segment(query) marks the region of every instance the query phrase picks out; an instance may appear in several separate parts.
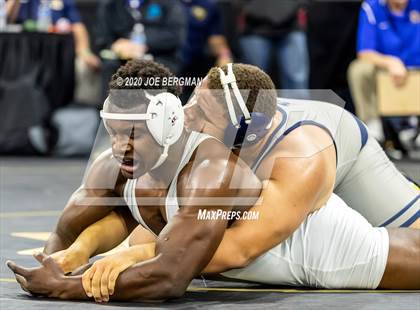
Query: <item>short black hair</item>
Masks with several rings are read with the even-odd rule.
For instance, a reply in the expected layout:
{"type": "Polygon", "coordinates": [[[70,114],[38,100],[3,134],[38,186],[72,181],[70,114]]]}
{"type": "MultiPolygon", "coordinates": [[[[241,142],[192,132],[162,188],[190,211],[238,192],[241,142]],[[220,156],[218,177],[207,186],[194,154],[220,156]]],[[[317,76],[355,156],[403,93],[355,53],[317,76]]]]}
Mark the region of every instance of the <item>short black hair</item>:
{"type": "MultiPolygon", "coordinates": [[[[273,82],[269,75],[259,68],[255,66],[246,64],[236,63],[232,68],[236,78],[238,87],[242,94],[243,90],[248,96],[246,102],[246,106],[250,112],[260,112],[265,114],[270,117],[273,117],[276,112],[277,106],[277,93],[273,82]]],[[[213,67],[209,72],[207,76],[208,78],[208,84],[210,89],[223,89],[221,83],[219,71],[217,67],[213,67]]],[[[224,102],[226,101],[223,93],[215,92],[218,102],[224,102]]],[[[227,74],[227,65],[220,68],[227,74]]],[[[237,113],[240,113],[239,107],[235,104],[235,109],[237,113]]],[[[232,99],[235,100],[233,95],[232,93],[232,99]]]]}
{"type": "Polygon", "coordinates": [[[137,106],[141,106],[141,102],[149,102],[145,97],[144,90],[150,90],[150,93],[155,94],[163,92],[169,92],[179,97],[181,93],[181,88],[177,85],[171,85],[174,83],[165,83],[163,78],[172,78],[175,76],[166,66],[150,60],[131,60],[119,68],[115,74],[114,73],[109,84],[109,101],[111,104],[108,108],[115,107],[120,110],[128,110],[135,111],[137,106]],[[144,86],[145,82],[151,79],[155,79],[155,83],[151,86],[144,86]],[[132,90],[140,90],[138,91],[130,91],[132,90]],[[129,91],[122,91],[124,90],[131,90],[129,91]]]}

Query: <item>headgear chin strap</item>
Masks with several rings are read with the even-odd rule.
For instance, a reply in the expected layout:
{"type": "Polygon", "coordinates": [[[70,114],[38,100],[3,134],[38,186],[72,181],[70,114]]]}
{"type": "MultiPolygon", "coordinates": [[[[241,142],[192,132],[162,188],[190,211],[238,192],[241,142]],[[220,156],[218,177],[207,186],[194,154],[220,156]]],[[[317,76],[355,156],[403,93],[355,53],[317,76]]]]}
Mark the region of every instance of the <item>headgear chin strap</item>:
{"type": "Polygon", "coordinates": [[[239,90],[236,82],[236,78],[233,72],[233,64],[230,62],[227,66],[228,70],[227,76],[221,68],[218,68],[220,75],[221,84],[222,84],[227,105],[230,118],[232,123],[235,127],[239,128],[240,126],[238,122],[233,103],[230,92],[229,86],[231,86],[234,93],[236,99],[242,112],[245,117],[245,121],[248,125],[252,119],[241,94],[239,90]]]}
{"type": "Polygon", "coordinates": [[[244,145],[254,144],[261,140],[272,126],[272,119],[263,113],[255,112],[250,113],[238,88],[233,70],[233,64],[229,63],[227,66],[227,76],[221,68],[218,68],[226,102],[231,123],[226,129],[224,139],[225,144],[238,148],[244,145]],[[229,87],[230,85],[236,100],[242,112],[243,116],[237,116],[235,110],[229,87]]]}
{"type": "MultiPolygon", "coordinates": [[[[163,147],[163,152],[153,167],[152,170],[156,169],[164,163],[168,156],[169,147],[177,142],[182,134],[184,126],[184,113],[180,99],[171,93],[166,92],[154,95],[145,92],[146,97],[149,101],[146,114],[116,113],[111,113],[100,111],[100,115],[103,120],[143,121],[146,121],[146,126],[153,137],[158,144],[163,147]]],[[[105,100],[108,101],[109,97],[105,100]]]]}

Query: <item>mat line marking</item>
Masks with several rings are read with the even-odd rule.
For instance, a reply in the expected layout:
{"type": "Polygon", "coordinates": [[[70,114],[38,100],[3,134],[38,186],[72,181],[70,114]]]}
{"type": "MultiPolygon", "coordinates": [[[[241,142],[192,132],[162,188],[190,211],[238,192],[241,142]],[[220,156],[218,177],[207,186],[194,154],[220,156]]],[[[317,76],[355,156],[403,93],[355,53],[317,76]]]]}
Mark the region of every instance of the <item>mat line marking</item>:
{"type": "Polygon", "coordinates": [[[46,210],[44,211],[30,211],[10,212],[0,212],[0,218],[10,218],[29,217],[33,217],[54,216],[58,216],[60,215],[62,211],[50,210],[46,210]]]}
{"type": "Polygon", "coordinates": [[[12,278],[0,278],[0,282],[4,282],[11,283],[17,282],[16,279],[12,278]]]}

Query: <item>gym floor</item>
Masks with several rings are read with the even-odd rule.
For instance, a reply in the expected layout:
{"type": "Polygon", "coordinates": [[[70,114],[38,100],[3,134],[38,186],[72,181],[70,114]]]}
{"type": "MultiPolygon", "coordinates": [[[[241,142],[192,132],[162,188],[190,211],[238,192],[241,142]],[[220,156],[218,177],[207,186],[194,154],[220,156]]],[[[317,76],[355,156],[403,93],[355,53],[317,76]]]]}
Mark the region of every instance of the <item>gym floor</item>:
{"type": "MultiPolygon", "coordinates": [[[[90,309],[98,309],[104,306],[88,302],[68,302],[31,297],[21,290],[11,273],[5,265],[6,260],[11,259],[24,266],[37,266],[37,262],[29,255],[34,249],[41,248],[55,224],[59,215],[72,191],[79,186],[85,170],[86,161],[78,159],[67,160],[31,158],[0,158],[0,269],[0,308],[17,310],[24,309],[54,309],[59,308],[63,310],[79,308],[90,309]]],[[[120,303],[112,302],[106,305],[107,309],[119,309],[123,307],[144,307],[150,309],[172,308],[177,309],[195,309],[203,307],[207,309],[333,309],[375,309],[420,310],[420,291],[339,291],[261,286],[253,284],[202,280],[194,280],[184,298],[163,303],[120,303]]],[[[415,181],[420,182],[420,164],[413,162],[400,162],[396,165],[415,181]]]]}

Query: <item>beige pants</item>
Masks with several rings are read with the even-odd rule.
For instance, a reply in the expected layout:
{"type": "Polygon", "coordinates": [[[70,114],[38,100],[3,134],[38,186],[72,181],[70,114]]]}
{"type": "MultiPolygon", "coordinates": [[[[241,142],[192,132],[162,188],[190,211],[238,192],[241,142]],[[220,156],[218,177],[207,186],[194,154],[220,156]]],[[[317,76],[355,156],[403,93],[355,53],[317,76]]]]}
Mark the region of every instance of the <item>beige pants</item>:
{"type": "Polygon", "coordinates": [[[377,105],[376,82],[376,68],[374,65],[362,60],[354,60],[350,65],[348,71],[348,80],[351,92],[354,102],[357,116],[363,121],[366,122],[373,119],[377,119],[379,117],[377,105]]]}

